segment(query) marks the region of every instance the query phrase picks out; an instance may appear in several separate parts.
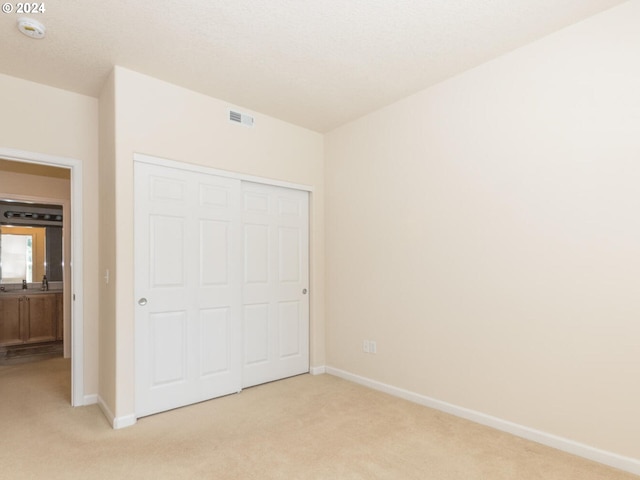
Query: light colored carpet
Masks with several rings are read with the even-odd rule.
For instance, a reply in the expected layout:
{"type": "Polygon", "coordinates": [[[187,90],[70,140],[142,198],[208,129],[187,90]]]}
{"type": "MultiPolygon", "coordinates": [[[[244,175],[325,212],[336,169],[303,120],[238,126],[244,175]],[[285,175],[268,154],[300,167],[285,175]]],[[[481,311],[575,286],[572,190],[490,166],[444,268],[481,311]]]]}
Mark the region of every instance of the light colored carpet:
{"type": "Polygon", "coordinates": [[[69,362],[61,358],[0,368],[0,478],[17,479],[328,479],[452,479],[639,480],[636,476],[624,473],[327,375],[316,376],[304,375],[248,389],[241,393],[141,419],[135,426],[117,431],[111,429],[97,406],[74,408],[69,407],[69,362]]]}

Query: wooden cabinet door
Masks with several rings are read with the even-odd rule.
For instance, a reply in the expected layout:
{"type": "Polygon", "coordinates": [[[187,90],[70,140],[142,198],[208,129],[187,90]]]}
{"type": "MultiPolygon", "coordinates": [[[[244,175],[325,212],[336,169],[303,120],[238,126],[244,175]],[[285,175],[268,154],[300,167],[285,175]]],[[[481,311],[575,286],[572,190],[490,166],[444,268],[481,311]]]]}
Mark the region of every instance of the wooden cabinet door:
{"type": "Polygon", "coordinates": [[[23,343],[20,326],[20,307],[22,303],[22,297],[12,296],[8,297],[0,297],[0,346],[14,345],[23,343]]]}
{"type": "Polygon", "coordinates": [[[39,295],[33,295],[26,297],[27,307],[23,320],[25,324],[24,327],[24,339],[25,343],[31,343],[52,341],[56,341],[58,308],[57,303],[59,297],[55,294],[43,294],[39,295]]]}

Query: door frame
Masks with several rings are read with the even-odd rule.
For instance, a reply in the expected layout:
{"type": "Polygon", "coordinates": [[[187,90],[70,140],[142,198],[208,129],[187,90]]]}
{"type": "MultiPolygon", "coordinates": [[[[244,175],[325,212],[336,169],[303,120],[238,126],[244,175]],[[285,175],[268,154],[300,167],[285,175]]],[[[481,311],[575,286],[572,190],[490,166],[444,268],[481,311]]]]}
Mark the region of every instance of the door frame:
{"type": "Polygon", "coordinates": [[[134,162],[141,162],[159,166],[163,166],[187,171],[204,173],[221,177],[231,178],[249,182],[281,187],[305,191],[312,193],[314,187],[307,185],[246,174],[200,165],[137,153],[133,153],[134,162]]]}
{"type": "Polygon", "coordinates": [[[95,402],[88,401],[84,391],[84,338],[83,305],[83,224],[82,220],[83,210],[83,185],[82,162],[76,159],[0,147],[0,158],[17,162],[28,163],[70,169],[70,220],[68,224],[71,231],[71,252],[70,267],[71,277],[67,282],[71,289],[71,406],[80,406],[95,402]]]}

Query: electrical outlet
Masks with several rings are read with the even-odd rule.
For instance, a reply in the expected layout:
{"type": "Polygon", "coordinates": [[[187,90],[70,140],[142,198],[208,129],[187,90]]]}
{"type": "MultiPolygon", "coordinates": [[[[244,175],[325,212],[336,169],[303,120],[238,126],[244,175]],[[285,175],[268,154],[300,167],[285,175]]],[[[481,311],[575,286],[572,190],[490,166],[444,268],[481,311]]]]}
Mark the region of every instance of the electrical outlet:
{"type": "Polygon", "coordinates": [[[377,352],[377,342],[372,340],[363,340],[363,352],[365,353],[376,354],[377,352]]]}

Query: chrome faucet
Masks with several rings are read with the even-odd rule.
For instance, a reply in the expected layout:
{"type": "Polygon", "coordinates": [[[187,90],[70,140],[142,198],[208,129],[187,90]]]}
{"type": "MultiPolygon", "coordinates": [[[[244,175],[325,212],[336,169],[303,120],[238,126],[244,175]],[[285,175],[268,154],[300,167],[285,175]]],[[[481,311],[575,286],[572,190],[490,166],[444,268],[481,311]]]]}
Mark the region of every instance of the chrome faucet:
{"type": "Polygon", "coordinates": [[[22,289],[25,290],[28,288],[27,285],[26,279],[23,279],[22,284],[22,289]]]}

